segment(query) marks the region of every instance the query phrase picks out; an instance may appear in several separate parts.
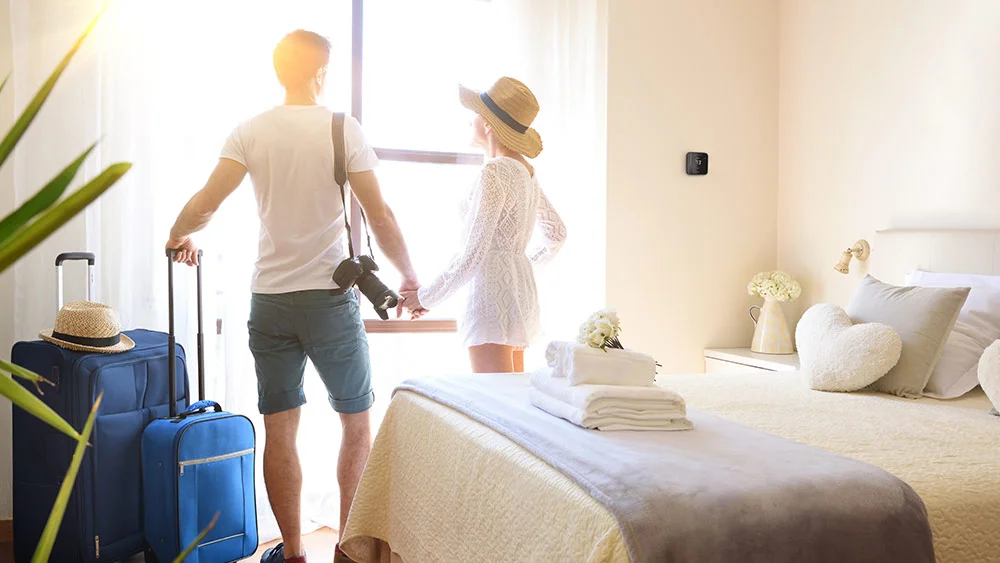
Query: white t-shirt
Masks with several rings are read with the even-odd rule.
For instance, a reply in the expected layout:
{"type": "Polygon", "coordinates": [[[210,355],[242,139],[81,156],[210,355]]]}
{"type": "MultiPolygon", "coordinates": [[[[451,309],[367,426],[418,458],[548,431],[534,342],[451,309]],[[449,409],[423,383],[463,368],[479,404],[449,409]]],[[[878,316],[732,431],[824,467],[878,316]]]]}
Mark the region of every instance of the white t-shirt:
{"type": "MultiPolygon", "coordinates": [[[[323,106],[286,106],[274,108],[239,125],[226,142],[220,157],[237,161],[247,167],[254,188],[260,220],[259,252],[251,288],[253,292],[270,294],[309,290],[337,288],[332,276],[335,269],[347,256],[344,216],[340,191],[334,179],[334,154],[331,129],[333,111],[323,106]]],[[[348,116],[345,120],[345,148],[348,172],[354,173],[372,170],[377,164],[377,157],[366,141],[358,120],[348,116]]]]}

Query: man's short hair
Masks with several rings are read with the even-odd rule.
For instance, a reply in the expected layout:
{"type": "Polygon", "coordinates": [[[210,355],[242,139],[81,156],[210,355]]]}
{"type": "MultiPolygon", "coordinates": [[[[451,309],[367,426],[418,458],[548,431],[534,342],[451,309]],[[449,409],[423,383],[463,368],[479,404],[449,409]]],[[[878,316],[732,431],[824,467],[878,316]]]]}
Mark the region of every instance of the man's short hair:
{"type": "Polygon", "coordinates": [[[299,29],[288,34],[279,42],[274,51],[273,58],[274,66],[279,82],[287,89],[302,87],[315,77],[319,69],[326,67],[329,61],[331,49],[331,44],[329,40],[314,32],[299,29]]]}

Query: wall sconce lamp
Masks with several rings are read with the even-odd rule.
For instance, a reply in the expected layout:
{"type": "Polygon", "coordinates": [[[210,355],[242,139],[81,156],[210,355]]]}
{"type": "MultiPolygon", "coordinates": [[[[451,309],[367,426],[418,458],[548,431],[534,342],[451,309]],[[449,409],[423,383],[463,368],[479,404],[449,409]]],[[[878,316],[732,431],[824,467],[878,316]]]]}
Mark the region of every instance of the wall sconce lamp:
{"type": "Polygon", "coordinates": [[[834,268],[837,272],[844,274],[849,274],[849,267],[852,257],[864,262],[869,258],[871,250],[869,243],[863,239],[857,241],[854,245],[843,252],[839,261],[834,268]]]}

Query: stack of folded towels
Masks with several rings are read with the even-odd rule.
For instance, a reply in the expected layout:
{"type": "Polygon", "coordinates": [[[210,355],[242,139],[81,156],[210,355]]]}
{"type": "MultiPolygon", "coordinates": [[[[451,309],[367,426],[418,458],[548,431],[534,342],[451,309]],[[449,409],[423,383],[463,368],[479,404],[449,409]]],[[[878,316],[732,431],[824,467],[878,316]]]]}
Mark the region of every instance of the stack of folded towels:
{"type": "Polygon", "coordinates": [[[693,428],[687,417],[684,399],[674,392],[655,385],[656,363],[652,357],[634,351],[615,349],[602,350],[570,342],[551,342],[547,348],[546,357],[548,367],[535,372],[531,378],[530,400],[534,406],[552,415],[566,420],[584,428],[608,431],[623,430],[685,430],[693,428]]]}

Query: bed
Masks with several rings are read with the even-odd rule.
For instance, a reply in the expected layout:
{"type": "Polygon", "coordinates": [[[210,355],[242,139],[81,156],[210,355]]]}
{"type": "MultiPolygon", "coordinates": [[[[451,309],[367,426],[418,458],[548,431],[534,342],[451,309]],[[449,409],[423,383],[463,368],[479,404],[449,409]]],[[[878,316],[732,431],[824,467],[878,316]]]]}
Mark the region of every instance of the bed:
{"type": "MultiPolygon", "coordinates": [[[[390,405],[353,506],[343,545],[357,561],[629,561],[623,537],[613,516],[577,484],[506,437],[455,410],[416,393],[398,392],[390,405]]],[[[810,391],[801,384],[797,373],[733,374],[661,376],[660,383],[683,394],[689,406],[766,432],[883,468],[912,486],[926,505],[938,562],[1000,561],[1000,418],[988,414],[990,403],[979,389],[955,401],[911,400],[873,393],[829,394],[810,391]]],[[[996,274],[1000,265],[1000,232],[888,231],[876,237],[873,258],[883,253],[886,258],[874,271],[886,281],[900,283],[907,270],[916,268],[996,274]]]]}

